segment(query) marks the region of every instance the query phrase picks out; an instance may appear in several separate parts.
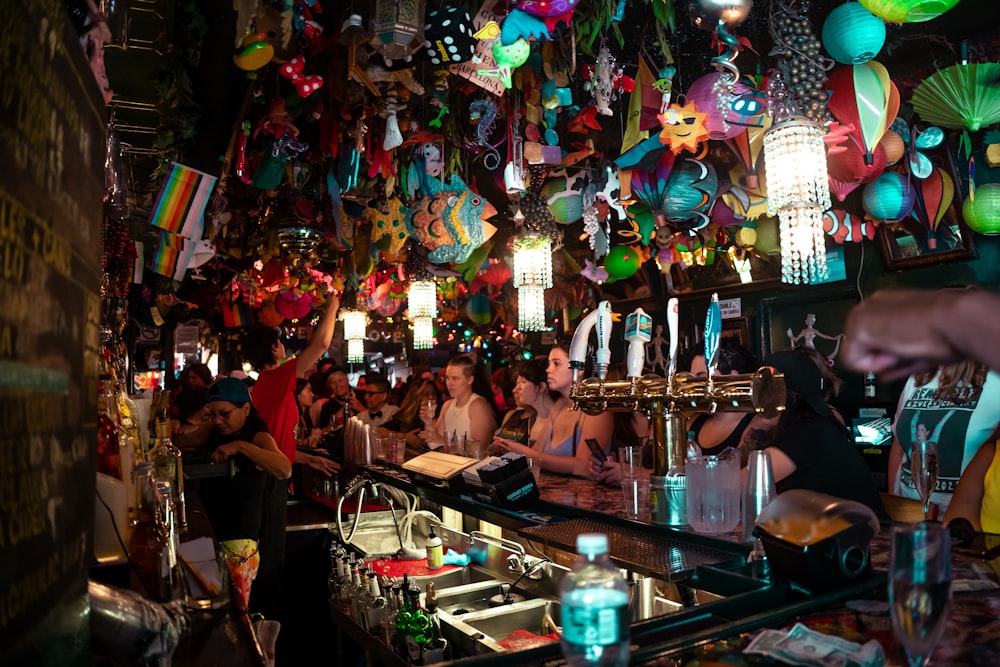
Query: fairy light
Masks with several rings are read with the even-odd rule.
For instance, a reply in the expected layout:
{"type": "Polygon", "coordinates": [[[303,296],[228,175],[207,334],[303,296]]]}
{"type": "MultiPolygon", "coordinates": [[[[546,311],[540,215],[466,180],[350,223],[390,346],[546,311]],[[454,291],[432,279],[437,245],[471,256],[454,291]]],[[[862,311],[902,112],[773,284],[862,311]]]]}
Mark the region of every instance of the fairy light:
{"type": "Polygon", "coordinates": [[[821,281],[827,277],[825,237],[823,230],[823,212],[831,207],[823,129],[819,126],[802,118],[793,118],[774,125],[765,135],[763,148],[768,178],[767,214],[778,215],[782,262],[781,282],[793,284],[808,284],[821,281]]]}

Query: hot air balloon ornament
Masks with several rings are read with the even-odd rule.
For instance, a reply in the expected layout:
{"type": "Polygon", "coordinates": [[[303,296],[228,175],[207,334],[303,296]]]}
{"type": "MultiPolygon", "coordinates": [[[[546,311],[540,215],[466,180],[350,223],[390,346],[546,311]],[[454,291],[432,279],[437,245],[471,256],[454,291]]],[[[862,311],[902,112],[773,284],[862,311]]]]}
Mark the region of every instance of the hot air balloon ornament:
{"type": "Polygon", "coordinates": [[[921,228],[927,233],[927,246],[931,251],[936,250],[938,245],[937,232],[939,224],[952,203],[955,192],[955,186],[953,181],[946,171],[936,167],[928,177],[917,181],[915,185],[915,200],[910,215],[921,224],[921,228]]]}
{"type": "Polygon", "coordinates": [[[876,61],[871,61],[858,65],[844,66],[832,71],[825,86],[832,92],[827,106],[834,117],[844,125],[853,125],[864,149],[866,162],[871,163],[875,148],[897,115],[900,102],[899,92],[884,66],[876,61]]]}

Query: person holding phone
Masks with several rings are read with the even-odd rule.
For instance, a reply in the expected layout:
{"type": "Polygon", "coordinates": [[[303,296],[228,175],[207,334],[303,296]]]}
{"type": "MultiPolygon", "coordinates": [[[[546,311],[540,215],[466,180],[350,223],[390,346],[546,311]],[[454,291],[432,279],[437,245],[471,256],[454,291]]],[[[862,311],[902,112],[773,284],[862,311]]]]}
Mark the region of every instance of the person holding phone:
{"type": "Polygon", "coordinates": [[[494,435],[491,444],[491,451],[502,453],[508,451],[519,451],[533,458],[530,452],[531,431],[537,419],[548,419],[560,396],[548,389],[546,370],[549,362],[544,358],[534,358],[523,362],[518,367],[513,394],[517,407],[509,412],[494,435]],[[517,445],[528,449],[516,449],[517,445]]]}

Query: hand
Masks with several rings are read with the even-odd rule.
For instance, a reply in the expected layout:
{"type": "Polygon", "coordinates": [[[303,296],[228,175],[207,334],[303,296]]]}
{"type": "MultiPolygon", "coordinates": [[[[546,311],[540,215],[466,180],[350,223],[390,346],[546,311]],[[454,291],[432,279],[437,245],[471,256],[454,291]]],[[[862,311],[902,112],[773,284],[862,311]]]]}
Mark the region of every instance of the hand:
{"type": "Polygon", "coordinates": [[[875,293],[853,308],[847,320],[842,358],[847,365],[861,372],[875,372],[888,381],[904,378],[914,373],[958,360],[961,356],[948,339],[943,328],[964,325],[954,317],[954,303],[964,293],[953,290],[928,291],[912,290],[895,290],[875,293]]]}
{"type": "Polygon", "coordinates": [[[339,464],[332,460],[321,456],[317,456],[309,455],[305,462],[305,464],[327,476],[330,476],[339,472],[340,468],[339,464]]]}
{"type": "Polygon", "coordinates": [[[592,456],[591,458],[593,474],[594,479],[601,483],[612,486],[619,485],[622,479],[622,473],[621,464],[610,459],[601,462],[597,458],[592,456]]]}
{"type": "Polygon", "coordinates": [[[212,455],[213,462],[218,463],[222,463],[226,461],[231,457],[239,453],[240,449],[239,442],[231,442],[219,446],[215,450],[212,455]]]}

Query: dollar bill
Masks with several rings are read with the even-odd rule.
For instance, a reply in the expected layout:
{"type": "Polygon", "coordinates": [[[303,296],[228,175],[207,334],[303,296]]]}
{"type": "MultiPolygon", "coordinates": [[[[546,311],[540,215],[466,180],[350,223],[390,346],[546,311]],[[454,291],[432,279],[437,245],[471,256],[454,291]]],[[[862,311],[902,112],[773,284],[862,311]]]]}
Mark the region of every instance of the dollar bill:
{"type": "Polygon", "coordinates": [[[790,630],[765,630],[759,633],[744,650],[744,653],[763,655],[789,664],[819,667],[883,667],[886,661],[882,647],[877,641],[872,640],[862,645],[812,630],[801,624],[797,624],[790,630]]]}

